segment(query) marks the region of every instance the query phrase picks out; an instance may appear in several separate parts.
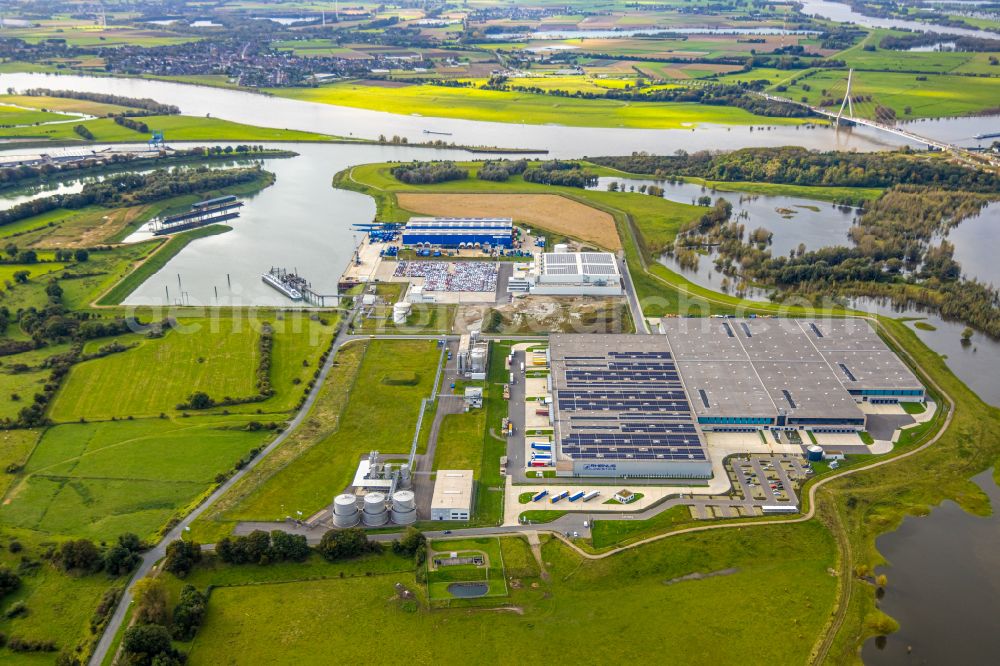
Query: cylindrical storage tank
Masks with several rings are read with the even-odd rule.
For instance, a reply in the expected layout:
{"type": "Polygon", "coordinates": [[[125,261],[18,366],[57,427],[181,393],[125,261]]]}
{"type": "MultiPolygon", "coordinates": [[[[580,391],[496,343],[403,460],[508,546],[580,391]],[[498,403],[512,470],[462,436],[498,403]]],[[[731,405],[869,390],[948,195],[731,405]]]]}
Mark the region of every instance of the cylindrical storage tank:
{"type": "Polygon", "coordinates": [[[569,248],[568,244],[563,243],[559,243],[554,245],[554,253],[569,253],[569,248]]]}
{"type": "Polygon", "coordinates": [[[818,445],[811,445],[807,447],[807,460],[811,462],[818,462],[823,460],[823,456],[824,452],[822,447],[818,445]]]}
{"type": "Polygon", "coordinates": [[[410,488],[411,483],[411,472],[409,464],[403,463],[399,469],[399,486],[404,489],[410,488]]]}
{"type": "Polygon", "coordinates": [[[372,492],[364,496],[364,506],[362,516],[362,520],[366,526],[375,527],[385,525],[389,519],[389,515],[385,505],[386,498],[384,494],[379,492],[372,492]]]}
{"type": "Polygon", "coordinates": [[[396,324],[405,324],[411,308],[410,303],[404,302],[397,302],[393,307],[393,322],[396,324]]]}
{"type": "Polygon", "coordinates": [[[337,496],[334,501],[333,512],[333,522],[336,527],[341,528],[352,527],[358,524],[360,517],[360,513],[357,506],[357,497],[352,494],[346,493],[337,496]]]}
{"type": "Polygon", "coordinates": [[[413,491],[403,490],[395,492],[392,496],[392,501],[391,518],[393,523],[401,525],[407,525],[416,522],[415,497],[413,491]]]}

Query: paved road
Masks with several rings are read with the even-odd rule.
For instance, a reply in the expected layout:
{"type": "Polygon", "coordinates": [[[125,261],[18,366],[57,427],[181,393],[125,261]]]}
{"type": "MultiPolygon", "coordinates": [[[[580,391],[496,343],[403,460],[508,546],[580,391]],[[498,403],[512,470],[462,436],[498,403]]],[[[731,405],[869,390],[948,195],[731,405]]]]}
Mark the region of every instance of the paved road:
{"type": "Polygon", "coordinates": [[[648,334],[650,332],[639,301],[623,251],[619,251],[617,259],[623,280],[623,284],[631,313],[638,334],[648,334]]]}
{"type": "Polygon", "coordinates": [[[300,409],[285,429],[246,466],[234,474],[203,502],[182,520],[152,549],[144,553],[139,567],[133,575],[101,637],[89,662],[91,666],[99,666],[107,655],[115,636],[124,622],[127,611],[133,599],[131,590],[135,582],[146,576],[159,560],[163,558],[168,544],[183,537],[184,533],[193,521],[230,489],[288,437],[307,417],[332,367],[337,352],[346,343],[363,336],[351,336],[346,333],[347,323],[353,319],[357,311],[356,307],[345,317],[345,323],[336,337],[318,378],[300,409]]]}

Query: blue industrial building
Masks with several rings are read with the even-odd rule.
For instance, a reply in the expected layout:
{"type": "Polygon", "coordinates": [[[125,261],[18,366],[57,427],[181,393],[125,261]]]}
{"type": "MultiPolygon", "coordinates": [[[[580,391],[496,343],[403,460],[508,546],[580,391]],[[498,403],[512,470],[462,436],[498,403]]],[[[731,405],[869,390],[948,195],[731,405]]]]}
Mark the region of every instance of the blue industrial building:
{"type": "Polygon", "coordinates": [[[415,217],[408,221],[402,232],[402,244],[409,246],[430,246],[454,248],[479,247],[493,247],[509,248],[513,245],[514,231],[512,218],[455,218],[415,217]]]}

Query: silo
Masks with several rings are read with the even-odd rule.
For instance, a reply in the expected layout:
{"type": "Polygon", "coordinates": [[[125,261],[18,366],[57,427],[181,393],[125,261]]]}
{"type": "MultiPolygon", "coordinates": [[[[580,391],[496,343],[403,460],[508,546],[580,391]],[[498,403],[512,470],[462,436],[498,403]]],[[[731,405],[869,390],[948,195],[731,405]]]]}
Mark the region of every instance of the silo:
{"type": "Polygon", "coordinates": [[[824,451],[822,447],[817,445],[811,445],[807,447],[807,460],[811,462],[818,462],[823,460],[824,451]]]}
{"type": "Polygon", "coordinates": [[[400,302],[394,303],[393,310],[393,323],[398,325],[405,324],[410,312],[411,304],[406,302],[400,302]]]}
{"type": "Polygon", "coordinates": [[[416,522],[415,499],[414,492],[407,490],[396,491],[392,496],[391,518],[393,523],[400,525],[408,525],[416,522]]]}
{"type": "Polygon", "coordinates": [[[334,501],[333,512],[333,523],[335,527],[342,528],[352,527],[358,524],[360,517],[360,513],[357,506],[357,497],[352,494],[346,493],[337,496],[334,501]]]}
{"type": "Polygon", "coordinates": [[[362,519],[365,525],[371,527],[376,527],[384,525],[388,522],[389,518],[385,503],[386,499],[385,494],[378,492],[371,492],[364,496],[364,506],[362,515],[362,519]]]}
{"type": "Polygon", "coordinates": [[[404,463],[399,466],[398,485],[401,489],[409,489],[412,483],[410,466],[408,463],[404,463]]]}

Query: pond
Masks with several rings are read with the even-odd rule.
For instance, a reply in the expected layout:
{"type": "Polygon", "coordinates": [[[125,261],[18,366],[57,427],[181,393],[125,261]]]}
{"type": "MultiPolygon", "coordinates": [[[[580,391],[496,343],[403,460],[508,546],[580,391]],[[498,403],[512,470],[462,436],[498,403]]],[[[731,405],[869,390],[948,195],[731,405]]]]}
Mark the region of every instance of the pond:
{"type": "Polygon", "coordinates": [[[644,185],[654,185],[664,188],[664,198],[686,204],[694,204],[700,196],[710,196],[713,202],[723,197],[733,205],[732,219],[744,225],[748,234],[758,227],[765,227],[774,234],[771,246],[772,256],[786,255],[801,243],[810,249],[846,244],[848,240],[847,233],[851,226],[856,212],[855,208],[809,199],[796,197],[763,195],[710,189],[694,183],[672,183],[660,181],[614,177],[600,177],[597,186],[588,189],[606,190],[609,183],[616,182],[637,190],[644,185]]]}
{"type": "Polygon", "coordinates": [[[462,583],[452,583],[448,585],[447,590],[452,596],[460,598],[473,598],[485,596],[489,593],[489,587],[488,583],[468,582],[462,583]]]}
{"type": "Polygon", "coordinates": [[[890,564],[877,572],[887,574],[888,584],[880,607],[899,622],[900,629],[883,640],[873,639],[866,642],[861,655],[864,663],[876,666],[889,666],[921,664],[995,664],[1000,650],[1000,634],[997,630],[997,621],[1000,616],[1000,568],[996,564],[1000,549],[1000,490],[994,480],[993,470],[987,470],[972,479],[988,496],[994,512],[988,518],[965,513],[955,502],[946,501],[925,517],[907,516],[897,531],[878,537],[875,545],[890,564]]]}

